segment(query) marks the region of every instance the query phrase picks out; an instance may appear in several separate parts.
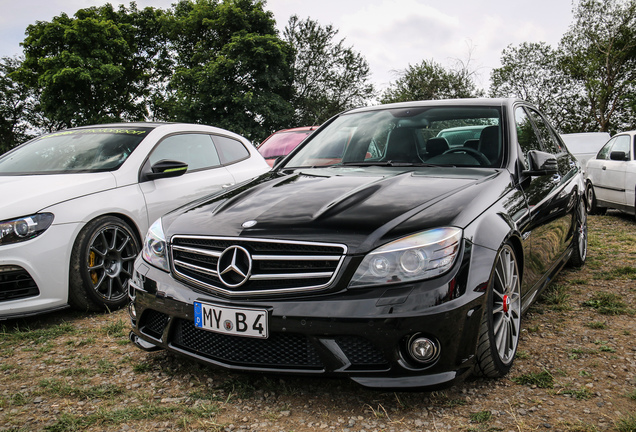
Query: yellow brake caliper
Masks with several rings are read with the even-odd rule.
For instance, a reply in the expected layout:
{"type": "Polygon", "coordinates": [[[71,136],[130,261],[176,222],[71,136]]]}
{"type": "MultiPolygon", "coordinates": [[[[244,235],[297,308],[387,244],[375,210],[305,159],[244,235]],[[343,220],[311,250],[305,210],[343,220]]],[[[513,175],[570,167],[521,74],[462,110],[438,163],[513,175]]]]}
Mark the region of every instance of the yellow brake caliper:
{"type": "MultiPolygon", "coordinates": [[[[93,267],[95,264],[95,254],[92,250],[91,252],[90,250],[88,263],[89,267],[93,267]]],[[[98,280],[98,276],[96,271],[92,270],[91,272],[90,270],[90,276],[93,283],[93,284],[97,284],[98,280]]]]}

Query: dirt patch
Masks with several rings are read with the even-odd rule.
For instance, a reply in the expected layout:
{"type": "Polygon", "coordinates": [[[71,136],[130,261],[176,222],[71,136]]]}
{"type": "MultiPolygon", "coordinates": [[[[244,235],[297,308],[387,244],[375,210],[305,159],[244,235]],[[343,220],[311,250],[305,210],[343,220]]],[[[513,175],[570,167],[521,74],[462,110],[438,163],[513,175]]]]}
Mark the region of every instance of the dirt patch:
{"type": "Polygon", "coordinates": [[[636,235],[634,219],[615,212],[607,216],[590,217],[590,246],[587,264],[580,270],[564,270],[537,304],[524,316],[522,336],[515,365],[508,376],[499,380],[471,379],[447,390],[435,392],[382,392],[365,389],[345,379],[324,379],[235,373],[200,365],[182,357],[164,352],[146,353],[132,346],[127,339],[129,324],[125,310],[105,315],[89,315],[67,312],[2,323],[0,339],[0,431],[103,431],[173,431],[413,431],[636,431],[636,235]]]}

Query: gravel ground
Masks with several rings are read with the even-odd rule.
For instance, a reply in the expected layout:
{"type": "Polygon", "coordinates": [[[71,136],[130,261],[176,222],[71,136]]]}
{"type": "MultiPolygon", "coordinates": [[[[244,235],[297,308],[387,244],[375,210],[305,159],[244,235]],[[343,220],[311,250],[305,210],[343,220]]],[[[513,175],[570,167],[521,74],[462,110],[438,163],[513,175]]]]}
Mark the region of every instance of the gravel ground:
{"type": "Polygon", "coordinates": [[[347,380],[240,374],[195,364],[184,358],[164,352],[145,353],[127,341],[129,325],[126,311],[100,315],[86,315],[69,311],[20,320],[0,322],[0,431],[163,431],[430,431],[636,431],[636,327],[634,321],[636,306],[636,236],[634,219],[615,212],[607,216],[590,216],[590,247],[587,265],[580,270],[564,270],[537,304],[524,316],[522,336],[515,365],[508,376],[499,380],[471,379],[449,389],[435,392],[382,392],[365,389],[347,380]]]}

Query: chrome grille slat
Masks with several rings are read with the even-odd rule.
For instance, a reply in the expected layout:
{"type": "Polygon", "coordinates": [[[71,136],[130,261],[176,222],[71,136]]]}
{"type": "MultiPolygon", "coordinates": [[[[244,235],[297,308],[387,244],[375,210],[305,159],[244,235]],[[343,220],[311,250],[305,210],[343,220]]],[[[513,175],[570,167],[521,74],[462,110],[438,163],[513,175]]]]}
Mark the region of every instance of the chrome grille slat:
{"type": "Polygon", "coordinates": [[[270,280],[283,279],[306,278],[321,278],[330,277],[332,273],[328,272],[324,272],[322,273],[303,273],[281,274],[272,274],[256,275],[252,275],[250,279],[253,280],[270,280]]]}
{"type": "Polygon", "coordinates": [[[334,256],[287,256],[265,255],[253,255],[252,258],[255,261],[263,260],[282,261],[337,261],[341,258],[340,257],[334,256]]]}
{"type": "Polygon", "coordinates": [[[346,246],[341,244],[230,237],[183,236],[175,235],[170,240],[171,269],[175,277],[203,289],[229,296],[252,296],[321,290],[332,283],[343,262],[347,250],[346,246]],[[240,254],[249,253],[250,271],[242,270],[251,277],[244,282],[240,282],[230,286],[223,283],[226,278],[225,269],[228,265],[230,255],[223,254],[226,249],[234,251],[237,247],[241,250],[240,254]],[[221,275],[218,270],[219,262],[223,266],[221,275]]]}

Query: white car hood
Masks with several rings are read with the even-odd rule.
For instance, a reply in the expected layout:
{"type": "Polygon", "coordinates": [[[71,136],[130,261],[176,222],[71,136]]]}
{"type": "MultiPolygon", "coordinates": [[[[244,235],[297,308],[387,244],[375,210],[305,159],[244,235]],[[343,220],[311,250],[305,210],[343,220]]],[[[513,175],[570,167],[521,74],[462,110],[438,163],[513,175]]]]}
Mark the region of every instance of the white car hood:
{"type": "Polygon", "coordinates": [[[82,196],[92,194],[117,187],[117,183],[113,175],[109,172],[99,173],[47,175],[11,176],[0,176],[0,194],[2,205],[0,205],[0,221],[33,214],[53,205],[82,196]]]}

